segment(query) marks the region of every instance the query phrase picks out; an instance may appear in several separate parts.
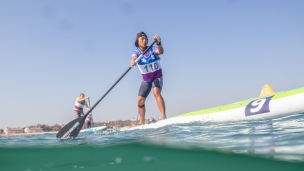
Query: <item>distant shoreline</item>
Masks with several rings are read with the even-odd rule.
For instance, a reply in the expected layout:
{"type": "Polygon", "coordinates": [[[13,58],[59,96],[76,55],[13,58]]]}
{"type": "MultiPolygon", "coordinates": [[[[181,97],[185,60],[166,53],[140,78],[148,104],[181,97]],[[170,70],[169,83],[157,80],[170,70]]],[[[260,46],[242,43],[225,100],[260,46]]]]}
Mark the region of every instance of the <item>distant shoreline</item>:
{"type": "Polygon", "coordinates": [[[26,136],[33,135],[48,134],[55,134],[58,132],[37,132],[35,133],[22,133],[8,134],[0,134],[0,137],[3,136],[1,137],[6,136],[26,136]]]}

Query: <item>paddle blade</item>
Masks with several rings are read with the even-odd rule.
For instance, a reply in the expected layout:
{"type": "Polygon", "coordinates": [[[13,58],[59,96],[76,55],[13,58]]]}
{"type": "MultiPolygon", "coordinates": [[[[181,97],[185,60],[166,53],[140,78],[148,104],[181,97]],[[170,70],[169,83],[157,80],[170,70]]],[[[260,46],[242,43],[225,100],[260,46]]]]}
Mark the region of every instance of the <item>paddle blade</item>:
{"type": "Polygon", "coordinates": [[[78,118],[77,118],[70,122],[62,128],[61,129],[57,134],[56,137],[62,139],[66,139],[73,138],[77,137],[77,136],[79,133],[84,123],[85,119],[86,116],[82,116],[78,118]]]}

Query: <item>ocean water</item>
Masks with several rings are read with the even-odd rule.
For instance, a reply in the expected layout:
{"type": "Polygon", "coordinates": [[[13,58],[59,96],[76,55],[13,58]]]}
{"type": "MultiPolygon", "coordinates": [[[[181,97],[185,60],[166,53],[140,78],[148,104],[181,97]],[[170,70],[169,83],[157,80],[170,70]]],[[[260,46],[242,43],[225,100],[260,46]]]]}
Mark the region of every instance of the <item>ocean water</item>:
{"type": "Polygon", "coordinates": [[[76,139],[63,140],[57,139],[55,134],[36,135],[26,136],[14,136],[0,137],[0,171],[35,171],[68,170],[185,170],[189,171],[196,170],[244,170],[248,171],[265,170],[304,170],[304,114],[297,114],[287,117],[273,120],[244,122],[218,123],[198,123],[180,124],[172,125],[157,129],[143,130],[138,130],[122,132],[115,130],[109,130],[93,133],[80,133],[76,139]]]}

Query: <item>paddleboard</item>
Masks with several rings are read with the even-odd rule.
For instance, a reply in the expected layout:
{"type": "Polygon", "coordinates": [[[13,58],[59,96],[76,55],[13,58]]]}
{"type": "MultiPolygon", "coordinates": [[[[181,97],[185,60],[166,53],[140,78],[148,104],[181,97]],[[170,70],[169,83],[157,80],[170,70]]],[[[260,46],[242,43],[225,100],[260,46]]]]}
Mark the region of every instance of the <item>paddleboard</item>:
{"type": "Polygon", "coordinates": [[[187,113],[182,114],[162,120],[160,120],[155,123],[146,124],[138,126],[132,127],[124,127],[119,130],[121,131],[125,131],[137,129],[143,129],[158,128],[173,124],[178,124],[194,122],[225,122],[242,121],[265,120],[279,118],[295,114],[304,113],[304,87],[271,94],[269,94],[251,99],[230,104],[211,108],[204,109],[187,113]]]}
{"type": "Polygon", "coordinates": [[[85,132],[92,133],[98,131],[104,130],[107,129],[107,126],[98,126],[100,127],[96,127],[84,129],[79,132],[81,133],[85,132]]]}

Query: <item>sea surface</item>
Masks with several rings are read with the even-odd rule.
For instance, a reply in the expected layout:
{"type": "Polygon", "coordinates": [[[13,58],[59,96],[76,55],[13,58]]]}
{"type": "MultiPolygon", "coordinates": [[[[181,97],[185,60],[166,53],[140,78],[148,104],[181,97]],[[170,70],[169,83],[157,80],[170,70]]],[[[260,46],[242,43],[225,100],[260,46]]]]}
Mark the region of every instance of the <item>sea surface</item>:
{"type": "Polygon", "coordinates": [[[186,124],[180,124],[172,125],[156,129],[144,130],[136,130],[123,132],[116,130],[108,130],[92,133],[81,133],[74,139],[63,140],[57,139],[55,134],[34,135],[26,136],[4,136],[0,137],[0,171],[37,171],[82,170],[131,170],[135,171],[140,170],[167,170],[184,170],[188,171],[197,170],[241,170],[246,171],[277,170],[287,170],[289,171],[304,170],[304,114],[296,114],[291,116],[272,120],[244,122],[216,123],[204,123],[198,122],[186,124]]]}

